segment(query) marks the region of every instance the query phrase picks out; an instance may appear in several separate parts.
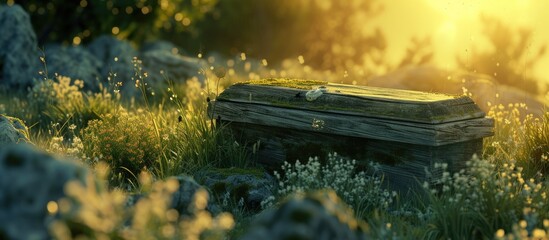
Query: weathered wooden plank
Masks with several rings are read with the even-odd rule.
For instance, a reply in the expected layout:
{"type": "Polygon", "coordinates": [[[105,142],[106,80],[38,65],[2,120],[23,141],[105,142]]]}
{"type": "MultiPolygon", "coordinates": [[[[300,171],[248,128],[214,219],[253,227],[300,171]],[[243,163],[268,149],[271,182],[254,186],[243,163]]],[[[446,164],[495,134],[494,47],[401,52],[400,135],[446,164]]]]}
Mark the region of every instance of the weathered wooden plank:
{"type": "Polygon", "coordinates": [[[440,123],[485,117],[485,113],[468,97],[412,91],[337,84],[324,84],[325,92],[317,99],[313,101],[307,101],[305,97],[307,90],[321,85],[314,85],[315,82],[310,82],[302,88],[290,88],[277,86],[268,86],[253,84],[236,84],[225,90],[216,100],[221,101],[226,101],[259,104],[281,107],[328,112],[342,114],[381,118],[404,121],[436,124],[440,123]]]}
{"type": "Polygon", "coordinates": [[[360,170],[365,170],[370,173],[383,175],[385,183],[393,189],[406,193],[409,189],[420,187],[423,182],[434,183],[441,175],[440,169],[434,169],[435,163],[448,163],[448,170],[456,171],[464,167],[466,162],[475,154],[480,154],[482,147],[482,139],[479,139],[437,147],[361,138],[340,136],[318,132],[297,131],[285,128],[263,126],[254,124],[240,123],[232,123],[228,125],[233,131],[236,137],[243,143],[251,144],[260,141],[259,148],[256,153],[255,160],[271,169],[278,169],[284,161],[293,162],[299,159],[303,162],[310,156],[318,156],[323,162],[328,153],[337,152],[341,155],[356,160],[360,170]],[[374,162],[377,169],[373,169],[369,162],[374,162]]]}
{"type": "Polygon", "coordinates": [[[449,171],[459,171],[474,154],[480,154],[484,137],[493,135],[493,119],[487,117],[469,97],[442,94],[337,84],[313,80],[265,79],[235,85],[225,90],[209,107],[210,114],[233,129],[237,138],[249,144],[260,142],[254,161],[275,169],[280,167],[283,161],[293,162],[297,159],[305,160],[310,156],[323,157],[334,151],[358,161],[360,168],[383,174],[388,185],[402,192],[418,187],[424,182],[432,183],[441,176],[441,169],[434,168],[435,163],[447,163],[449,171]],[[313,89],[316,98],[311,98],[308,94],[313,89]],[[368,166],[369,161],[374,161],[376,167],[368,166]]]}
{"type": "Polygon", "coordinates": [[[382,119],[383,118],[372,118],[307,110],[302,110],[247,103],[220,101],[213,101],[210,109],[215,117],[219,117],[224,121],[247,123],[292,129],[296,131],[312,131],[344,136],[366,138],[432,146],[438,146],[480,138],[492,135],[493,120],[489,118],[480,118],[434,125],[430,124],[382,119]]]}

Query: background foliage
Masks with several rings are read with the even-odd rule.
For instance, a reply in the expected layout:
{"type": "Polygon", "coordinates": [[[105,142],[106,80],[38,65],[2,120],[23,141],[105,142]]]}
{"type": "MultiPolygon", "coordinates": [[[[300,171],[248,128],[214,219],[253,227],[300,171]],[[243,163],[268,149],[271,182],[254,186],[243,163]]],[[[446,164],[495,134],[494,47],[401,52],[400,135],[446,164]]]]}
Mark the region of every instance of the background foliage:
{"type": "Polygon", "coordinates": [[[35,0],[16,1],[29,12],[39,40],[41,44],[51,41],[58,42],[73,42],[73,37],[78,37],[85,43],[102,34],[118,34],[122,38],[127,38],[138,43],[160,37],[168,37],[176,33],[193,31],[194,22],[202,18],[216,4],[217,0],[82,0],[67,1],[57,0],[47,1],[35,0]],[[116,26],[118,30],[113,29],[116,26]]]}

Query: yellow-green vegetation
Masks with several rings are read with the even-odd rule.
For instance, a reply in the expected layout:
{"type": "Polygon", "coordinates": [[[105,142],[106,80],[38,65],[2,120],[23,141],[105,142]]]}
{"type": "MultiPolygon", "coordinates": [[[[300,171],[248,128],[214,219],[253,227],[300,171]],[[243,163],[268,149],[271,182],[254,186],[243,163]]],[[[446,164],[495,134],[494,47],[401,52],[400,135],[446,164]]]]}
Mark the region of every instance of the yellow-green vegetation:
{"type": "Polygon", "coordinates": [[[48,211],[52,214],[58,214],[59,218],[52,223],[50,229],[52,236],[56,239],[197,239],[206,236],[210,239],[222,239],[233,226],[234,222],[232,215],[228,213],[223,213],[213,216],[205,209],[209,196],[207,191],[203,189],[197,191],[193,199],[190,216],[180,217],[177,211],[170,208],[171,196],[179,187],[178,181],[173,178],[162,181],[152,182],[152,177],[146,173],[140,174],[139,178],[140,184],[145,190],[146,194],[131,206],[126,206],[127,195],[119,190],[110,191],[105,183],[105,178],[108,172],[108,167],[102,163],[97,168],[98,178],[89,175],[84,185],[77,182],[71,182],[67,184],[66,189],[67,197],[48,205],[48,211]]]}
{"type": "MultiPolygon", "coordinates": [[[[525,99],[533,104],[548,88],[535,69],[546,55],[546,48],[526,25],[519,27],[485,15],[479,23],[471,21],[448,21],[432,39],[464,38],[458,34],[471,35],[477,26],[461,29],[461,24],[480,24],[485,38],[460,44],[455,63],[440,61],[453,53],[452,44],[443,44],[444,52],[437,52],[428,35],[423,39],[413,38],[403,54],[395,53],[385,19],[372,20],[386,9],[402,4],[375,0],[249,0],[231,1],[209,0],[83,0],[77,1],[7,0],[0,9],[19,4],[29,15],[3,15],[3,23],[32,21],[28,35],[25,25],[12,24],[17,31],[10,35],[31,41],[23,46],[30,48],[56,46],[85,49],[91,55],[72,61],[79,67],[63,66],[75,72],[89,60],[94,79],[73,79],[48,71],[44,56],[25,56],[42,62],[44,68],[30,88],[5,73],[30,71],[37,77],[32,62],[12,62],[25,53],[8,50],[16,38],[2,38],[0,62],[0,116],[9,116],[14,126],[37,147],[54,154],[67,155],[83,163],[90,169],[85,182],[71,182],[64,186],[66,197],[59,199],[48,199],[47,206],[39,206],[24,193],[21,202],[43,214],[52,239],[239,239],[252,233],[250,239],[316,239],[313,234],[336,233],[343,224],[346,237],[331,237],[340,239],[549,239],[549,112],[528,116],[526,104],[494,105],[487,115],[495,120],[495,136],[484,139],[483,155],[474,156],[460,172],[450,172],[447,164],[433,164],[441,178],[406,195],[396,194],[382,186],[383,176],[369,175],[376,170],[375,159],[348,159],[333,152],[362,146],[348,139],[336,146],[321,139],[289,146],[284,154],[299,162],[282,164],[276,173],[251,161],[270,157],[255,153],[269,145],[261,142],[241,143],[228,126],[218,122],[206,109],[237,94],[222,94],[224,89],[236,83],[245,90],[253,86],[274,86],[276,90],[287,91],[289,98],[251,95],[247,90],[239,95],[241,102],[253,100],[277,106],[360,114],[366,109],[370,117],[386,118],[408,112],[405,120],[423,119],[428,111],[407,111],[400,102],[375,108],[368,102],[362,106],[355,102],[362,93],[343,88],[338,83],[387,86],[459,93],[462,88],[465,96],[473,96],[465,88],[471,85],[479,95],[507,90],[510,99],[525,99]],[[153,61],[149,65],[134,57],[135,76],[117,73],[116,63],[128,62],[121,56],[134,54],[153,61]],[[186,70],[172,79],[149,81],[148,76],[169,73],[169,68],[186,70]],[[183,196],[192,198],[183,208],[174,207],[174,199],[183,196]],[[95,92],[86,92],[87,84],[104,84],[95,92]],[[334,95],[355,94],[350,99],[334,101],[334,95]],[[258,185],[273,185],[268,189],[253,189],[249,179],[258,185]],[[324,156],[308,156],[311,149],[321,149],[324,156]],[[107,34],[113,42],[103,46],[100,36],[107,34]],[[5,89],[4,82],[25,88],[5,89]],[[254,204],[244,204],[254,190],[254,204]],[[182,188],[189,185],[197,187],[191,194],[182,188]],[[533,97],[523,95],[511,86],[524,90],[533,97]],[[323,84],[329,93],[319,98],[323,84]],[[429,69],[436,64],[446,70],[429,69]],[[377,77],[392,72],[388,78],[377,77]],[[461,69],[468,73],[451,73],[461,69]],[[95,51],[92,42],[102,51],[95,51]],[[446,69],[454,64],[458,69],[446,69]],[[236,175],[242,178],[227,180],[236,175]]],[[[430,93],[415,95],[416,102],[460,98],[430,93]]],[[[446,20],[456,20],[453,13],[463,13],[463,7],[443,5],[446,20]]],[[[454,111],[452,117],[462,116],[481,117],[476,111],[466,108],[454,111]]],[[[310,133],[284,129],[298,140],[310,133]]],[[[20,164],[16,157],[2,155],[9,165],[20,164]]],[[[13,200],[0,197],[0,205],[11,207],[13,200]]],[[[0,239],[10,238],[4,226],[0,226],[0,239]]],[[[313,119],[313,128],[324,127],[324,120],[313,119]]],[[[502,4],[488,12],[496,14],[510,4],[502,4]]],[[[467,10],[471,13],[481,13],[481,4],[467,10]]],[[[34,183],[22,174],[14,179],[34,183]]],[[[0,186],[13,185],[16,190],[20,185],[5,181],[0,186]]],[[[43,171],[32,164],[19,166],[43,171]]],[[[49,189],[37,189],[36,194],[45,194],[49,189]]],[[[435,1],[424,1],[436,8],[435,1]]]]}
{"type": "Polygon", "coordinates": [[[498,165],[512,160],[517,166],[522,167],[527,178],[535,177],[544,179],[549,172],[549,113],[545,111],[542,117],[536,117],[531,114],[525,114],[528,107],[524,104],[518,104],[500,105],[493,106],[487,115],[494,117],[495,123],[495,136],[486,140],[484,153],[485,157],[492,156],[498,165]]]}
{"type": "Polygon", "coordinates": [[[325,85],[328,83],[327,81],[317,80],[295,79],[287,78],[265,78],[267,79],[249,80],[251,81],[240,82],[243,84],[252,84],[257,85],[272,86],[292,88],[307,90],[311,90],[315,86],[325,85]]]}
{"type": "Polygon", "coordinates": [[[73,80],[67,77],[61,76],[57,76],[53,79],[45,79],[38,82],[29,92],[26,100],[30,102],[23,102],[20,107],[30,107],[29,111],[26,116],[28,123],[35,125],[36,124],[43,128],[48,125],[58,123],[63,124],[63,129],[58,130],[67,130],[68,125],[75,124],[80,129],[86,126],[89,120],[98,119],[102,114],[112,113],[116,114],[120,107],[120,103],[117,98],[120,96],[103,87],[99,93],[87,93],[83,92],[84,82],[81,80],[73,80]]]}
{"type": "MultiPolygon", "coordinates": [[[[203,202],[208,194],[200,190],[196,197],[195,214],[189,218],[182,218],[168,206],[169,197],[175,190],[177,184],[170,180],[171,176],[213,171],[225,176],[233,174],[249,174],[260,176],[264,173],[261,167],[248,162],[252,153],[234,138],[226,126],[218,125],[206,112],[207,98],[214,98],[221,87],[237,81],[238,77],[218,74],[216,81],[201,85],[196,79],[183,84],[170,86],[169,96],[158,96],[154,99],[124,102],[113,89],[103,89],[101,93],[92,94],[82,92],[81,82],[61,77],[39,84],[27,96],[1,97],[0,113],[20,118],[29,125],[30,138],[37,146],[59,154],[68,154],[90,165],[100,180],[90,178],[85,186],[73,184],[67,186],[68,198],[51,204],[61,217],[51,225],[52,233],[56,238],[67,239],[79,236],[94,238],[128,239],[143,238],[180,238],[189,239],[200,234],[211,234],[213,239],[222,239],[227,233],[233,238],[245,235],[254,222],[253,215],[257,213],[245,208],[235,198],[223,205],[223,210],[232,214],[213,215],[205,210],[203,202]],[[126,201],[132,194],[145,194],[131,207],[126,206],[126,201]],[[112,170],[109,176],[104,168],[105,163],[112,170]]],[[[549,169],[549,113],[539,117],[524,114],[526,105],[515,104],[507,106],[495,105],[488,114],[496,120],[495,136],[485,140],[483,155],[471,160],[463,171],[456,173],[446,171],[447,166],[441,164],[436,166],[443,174],[438,185],[425,188],[405,197],[382,189],[380,178],[369,177],[357,169],[353,161],[332,154],[328,165],[322,166],[314,157],[305,162],[285,165],[275,176],[277,187],[270,198],[262,204],[265,209],[276,209],[289,198],[328,187],[354,211],[344,217],[362,219],[368,226],[365,231],[374,238],[451,239],[548,237],[549,229],[548,181],[546,176],[549,169]]],[[[323,85],[325,81],[280,79],[244,81],[245,84],[271,85],[286,87],[323,85]]],[[[212,201],[223,201],[224,197],[214,197],[212,201]]],[[[306,159],[310,157],[304,153],[297,158],[306,159]]],[[[146,89],[141,88],[145,99],[148,95],[146,89]]]]}
{"type": "Polygon", "coordinates": [[[111,114],[103,115],[101,120],[93,120],[88,123],[88,127],[83,130],[82,138],[84,139],[83,144],[83,154],[93,162],[104,161],[112,167],[113,174],[118,175],[122,175],[121,178],[135,181],[132,176],[148,168],[154,168],[162,153],[162,144],[161,140],[158,136],[153,122],[146,118],[140,117],[145,112],[139,111],[137,112],[120,112],[116,115],[111,114]]]}

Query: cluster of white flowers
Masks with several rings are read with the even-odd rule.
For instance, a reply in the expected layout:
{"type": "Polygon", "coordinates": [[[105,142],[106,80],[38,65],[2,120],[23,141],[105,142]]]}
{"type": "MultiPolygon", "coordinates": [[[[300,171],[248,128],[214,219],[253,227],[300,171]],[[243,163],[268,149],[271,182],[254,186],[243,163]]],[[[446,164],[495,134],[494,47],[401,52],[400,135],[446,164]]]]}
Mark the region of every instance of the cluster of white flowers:
{"type": "MultiPolygon", "coordinates": [[[[324,189],[332,189],[359,215],[375,209],[387,209],[393,202],[396,196],[396,192],[392,192],[382,188],[382,179],[378,177],[368,175],[362,171],[358,172],[356,169],[356,160],[345,160],[344,158],[338,157],[337,153],[329,154],[326,165],[322,166],[318,157],[311,157],[307,163],[303,164],[298,160],[293,165],[287,162],[283,164],[282,169],[283,173],[274,172],[275,176],[279,182],[277,191],[279,198],[290,194],[301,193],[313,190],[324,189]]],[[[267,199],[274,202],[275,197],[267,199]]]]}
{"type": "Polygon", "coordinates": [[[50,140],[48,151],[60,154],[64,154],[76,157],[81,157],[82,151],[84,147],[82,140],[78,137],[76,136],[71,139],[69,139],[66,143],[63,136],[58,136],[60,137],[52,137],[51,142],[50,140]]]}

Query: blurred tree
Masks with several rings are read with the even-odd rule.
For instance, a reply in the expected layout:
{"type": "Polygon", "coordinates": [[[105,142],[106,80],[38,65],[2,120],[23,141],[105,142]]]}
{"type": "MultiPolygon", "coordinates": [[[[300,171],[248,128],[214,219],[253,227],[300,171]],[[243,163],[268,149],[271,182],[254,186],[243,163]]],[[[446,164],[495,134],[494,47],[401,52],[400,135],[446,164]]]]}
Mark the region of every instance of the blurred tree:
{"type": "Polygon", "coordinates": [[[194,40],[195,48],[198,43],[208,50],[213,50],[232,55],[242,51],[254,56],[259,56],[275,62],[284,58],[302,56],[309,65],[319,69],[346,69],[353,65],[361,65],[367,62],[377,63],[381,61],[380,54],[386,48],[386,41],[380,30],[366,27],[370,19],[383,10],[376,0],[350,0],[346,1],[328,0],[240,0],[238,1],[220,1],[214,10],[208,14],[206,20],[198,23],[199,37],[194,40]]]}
{"type": "Polygon", "coordinates": [[[538,82],[533,76],[533,69],[540,59],[545,55],[546,45],[535,47],[531,47],[532,39],[532,30],[523,28],[513,29],[503,23],[499,20],[495,18],[483,16],[481,19],[483,26],[484,33],[492,47],[488,50],[482,51],[472,51],[470,56],[464,58],[458,57],[457,62],[460,67],[470,71],[491,75],[500,83],[513,86],[527,91],[531,93],[538,94],[538,82]]]}
{"type": "Polygon", "coordinates": [[[126,38],[138,43],[148,40],[160,38],[183,32],[191,32],[195,22],[204,16],[215,4],[218,0],[73,0],[69,1],[61,0],[52,0],[48,1],[38,0],[19,0],[15,2],[21,5],[30,13],[32,22],[41,45],[50,41],[80,44],[89,41],[95,37],[104,34],[114,34],[121,38],[126,38]]]}
{"type": "Polygon", "coordinates": [[[430,37],[426,37],[422,39],[416,37],[412,37],[410,41],[410,45],[406,50],[404,57],[400,61],[394,70],[403,67],[410,65],[421,65],[431,63],[434,55],[434,50],[433,50],[430,37]]]}

